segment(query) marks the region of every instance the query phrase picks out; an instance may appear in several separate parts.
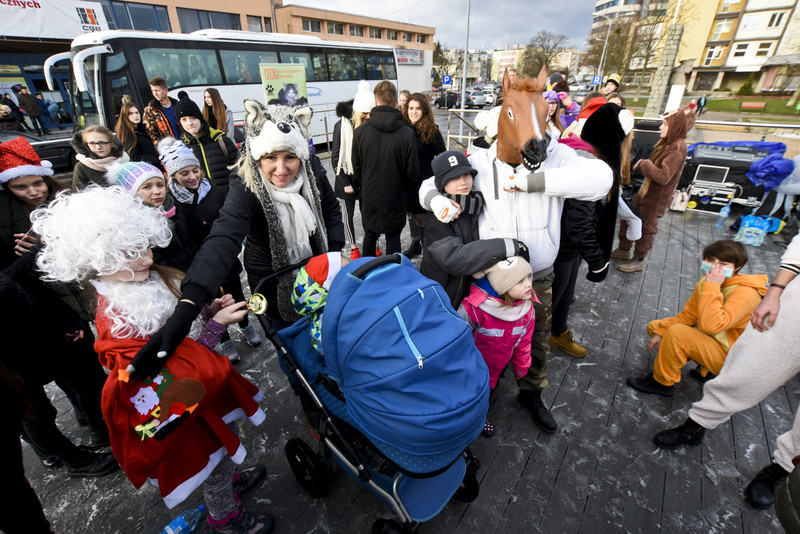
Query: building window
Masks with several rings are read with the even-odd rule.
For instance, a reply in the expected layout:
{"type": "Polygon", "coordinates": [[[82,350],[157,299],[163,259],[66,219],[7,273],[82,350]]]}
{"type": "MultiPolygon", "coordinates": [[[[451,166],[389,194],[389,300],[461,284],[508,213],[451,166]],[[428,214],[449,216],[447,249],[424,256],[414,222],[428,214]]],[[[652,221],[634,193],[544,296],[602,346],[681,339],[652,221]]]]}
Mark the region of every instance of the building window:
{"type": "Polygon", "coordinates": [[[779,13],[773,13],[770,17],[770,19],[768,24],[768,28],[776,28],[780,26],[785,13],[781,12],[779,13]]]}
{"type": "Polygon", "coordinates": [[[402,40],[406,42],[412,42],[412,33],[410,32],[402,32],[402,40]]]}
{"type": "Polygon", "coordinates": [[[321,33],[321,21],[312,19],[302,19],[302,30],[308,32],[321,33]]]}
{"type": "Polygon", "coordinates": [[[358,25],[354,25],[350,24],[349,27],[349,32],[350,36],[357,37],[364,37],[364,26],[358,25]]]}
{"type": "Polygon", "coordinates": [[[327,22],[327,33],[335,35],[344,35],[344,27],[343,23],[327,22]]]}
{"type": "Polygon", "coordinates": [[[387,39],[390,40],[394,40],[394,41],[398,40],[398,32],[395,30],[387,30],[387,39]]]}
{"type": "Polygon", "coordinates": [[[712,41],[720,40],[721,36],[729,32],[731,27],[731,22],[727,20],[723,21],[717,23],[711,38],[712,41]]]}
{"type": "Polygon", "coordinates": [[[417,37],[416,42],[422,44],[424,44],[426,41],[426,35],[422,34],[417,34],[417,37]]]}
{"type": "Polygon", "coordinates": [[[741,44],[737,44],[733,54],[733,57],[744,57],[746,54],[749,45],[748,43],[745,43],[741,44]]]}
{"type": "Polygon", "coordinates": [[[722,53],[723,47],[717,46],[715,47],[709,47],[706,56],[705,60],[704,65],[711,65],[712,61],[716,60],[720,58],[722,53]]]}
{"type": "Polygon", "coordinates": [[[369,30],[369,37],[373,39],[382,39],[382,31],[384,31],[380,28],[370,27],[369,30]]]}
{"type": "Polygon", "coordinates": [[[264,17],[264,31],[267,32],[271,32],[273,31],[271,18],[268,17],[264,17]]]}
{"type": "Polygon", "coordinates": [[[221,12],[214,12],[181,8],[177,8],[177,12],[180,25],[181,32],[185,33],[189,33],[197,30],[210,28],[234,30],[241,30],[240,17],[238,14],[234,14],[221,12]]]}
{"type": "Polygon", "coordinates": [[[758,56],[768,56],[772,46],[772,42],[763,42],[759,44],[759,47],[755,55],[758,56]]]}
{"type": "Polygon", "coordinates": [[[724,0],[722,10],[722,12],[726,12],[731,11],[731,7],[739,4],[739,0],[724,0]]]}
{"type": "Polygon", "coordinates": [[[248,15],[246,17],[247,19],[248,31],[255,32],[262,32],[261,17],[248,15]]]}
{"type": "Polygon", "coordinates": [[[171,32],[171,28],[166,8],[162,6],[155,6],[146,4],[105,0],[100,0],[110,29],[133,29],[137,30],[171,32]]]}

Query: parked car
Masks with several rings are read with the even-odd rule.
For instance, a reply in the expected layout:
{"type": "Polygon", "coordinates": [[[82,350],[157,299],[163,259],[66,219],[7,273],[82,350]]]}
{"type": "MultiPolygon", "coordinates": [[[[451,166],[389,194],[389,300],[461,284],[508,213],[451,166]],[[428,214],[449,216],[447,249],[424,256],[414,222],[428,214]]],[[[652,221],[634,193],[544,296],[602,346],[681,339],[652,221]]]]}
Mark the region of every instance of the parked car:
{"type": "Polygon", "coordinates": [[[460,102],[461,98],[459,93],[453,92],[447,92],[437,97],[434,101],[434,107],[438,109],[445,108],[447,109],[460,106],[460,102]]]}
{"type": "Polygon", "coordinates": [[[495,94],[491,91],[484,91],[484,95],[486,100],[486,104],[490,107],[494,105],[496,98],[495,94]]]}
{"type": "Polygon", "coordinates": [[[569,88],[570,91],[577,91],[585,89],[588,89],[588,86],[581,82],[574,81],[570,83],[569,88]]]}
{"type": "Polygon", "coordinates": [[[483,91],[477,90],[467,90],[465,98],[466,98],[465,103],[467,108],[477,107],[482,108],[486,105],[486,97],[483,91]]]}
{"type": "Polygon", "coordinates": [[[592,89],[588,87],[577,90],[571,96],[572,99],[578,101],[579,103],[581,99],[582,99],[592,91],[592,89]]]}
{"type": "Polygon", "coordinates": [[[16,138],[20,136],[24,137],[33,147],[41,159],[50,161],[55,169],[62,169],[72,170],[76,162],[76,154],[71,145],[71,137],[56,139],[47,139],[25,132],[0,131],[0,142],[5,142],[16,138]]]}

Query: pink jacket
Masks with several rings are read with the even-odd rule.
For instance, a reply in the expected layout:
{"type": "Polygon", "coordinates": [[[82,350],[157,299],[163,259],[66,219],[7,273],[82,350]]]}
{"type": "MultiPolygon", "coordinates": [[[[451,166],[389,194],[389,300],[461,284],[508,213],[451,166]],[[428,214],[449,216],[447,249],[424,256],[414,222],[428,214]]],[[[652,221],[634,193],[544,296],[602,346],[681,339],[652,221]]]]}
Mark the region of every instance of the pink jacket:
{"type": "Polygon", "coordinates": [[[499,299],[486,293],[483,289],[473,285],[468,296],[463,300],[458,312],[472,328],[476,346],[483,356],[490,373],[490,387],[494,389],[500,374],[510,361],[517,379],[526,374],[531,364],[531,344],[535,321],[532,301],[518,301],[512,306],[507,306],[499,299]]]}

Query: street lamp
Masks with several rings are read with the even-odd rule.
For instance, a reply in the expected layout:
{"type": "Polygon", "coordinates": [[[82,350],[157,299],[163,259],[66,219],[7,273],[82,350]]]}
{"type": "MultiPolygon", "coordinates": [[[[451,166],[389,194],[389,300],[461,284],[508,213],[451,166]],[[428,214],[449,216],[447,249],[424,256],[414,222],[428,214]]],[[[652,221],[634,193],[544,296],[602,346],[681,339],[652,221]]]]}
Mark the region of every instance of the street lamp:
{"type": "Polygon", "coordinates": [[[606,54],[608,41],[610,34],[611,28],[613,24],[616,19],[623,16],[628,16],[636,13],[629,11],[627,12],[620,12],[615,14],[617,15],[613,18],[607,15],[598,14],[597,16],[605,18],[608,22],[608,27],[607,34],[605,40],[603,49],[601,54],[601,58],[598,67],[597,76],[601,76],[606,54]]]}

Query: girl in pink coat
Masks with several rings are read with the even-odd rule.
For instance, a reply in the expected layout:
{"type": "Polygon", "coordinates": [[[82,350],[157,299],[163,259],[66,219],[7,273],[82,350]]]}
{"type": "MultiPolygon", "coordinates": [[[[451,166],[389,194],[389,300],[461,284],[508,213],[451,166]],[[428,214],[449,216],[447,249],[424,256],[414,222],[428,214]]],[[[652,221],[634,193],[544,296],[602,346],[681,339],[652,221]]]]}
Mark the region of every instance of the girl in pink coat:
{"type": "MultiPolygon", "coordinates": [[[[489,370],[491,391],[494,392],[500,373],[511,362],[517,379],[526,375],[531,364],[531,343],[535,320],[533,306],[533,301],[538,301],[532,288],[532,270],[530,264],[521,257],[516,256],[501,261],[488,269],[485,273],[485,277],[477,280],[471,288],[470,294],[463,300],[458,312],[472,328],[476,346],[483,356],[489,370]]],[[[494,427],[487,418],[483,433],[490,437],[494,435],[494,427]]]]}

